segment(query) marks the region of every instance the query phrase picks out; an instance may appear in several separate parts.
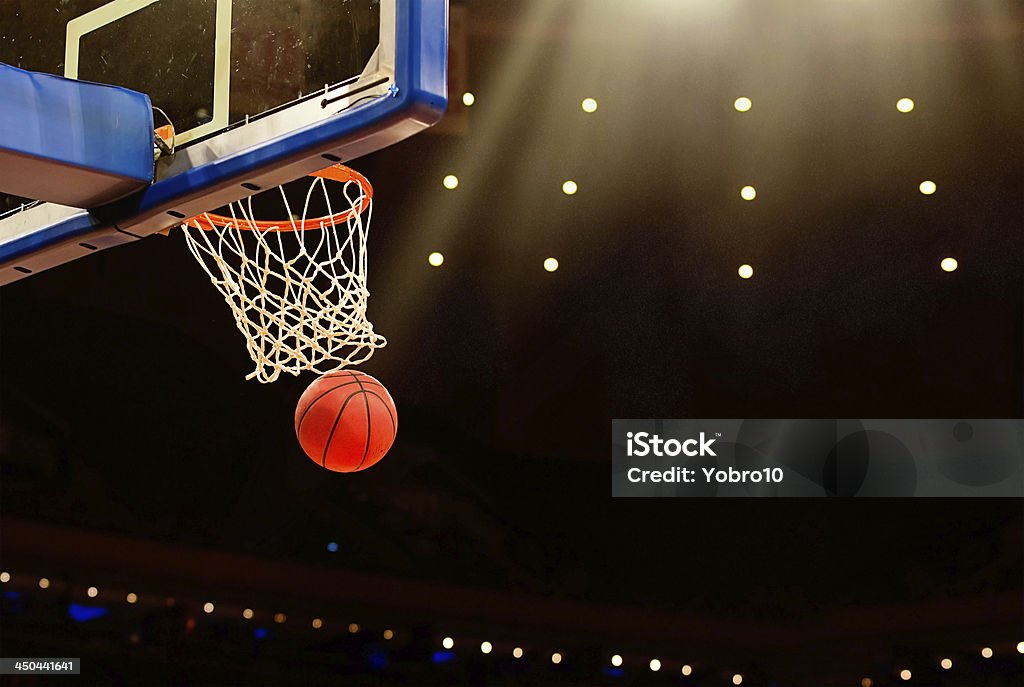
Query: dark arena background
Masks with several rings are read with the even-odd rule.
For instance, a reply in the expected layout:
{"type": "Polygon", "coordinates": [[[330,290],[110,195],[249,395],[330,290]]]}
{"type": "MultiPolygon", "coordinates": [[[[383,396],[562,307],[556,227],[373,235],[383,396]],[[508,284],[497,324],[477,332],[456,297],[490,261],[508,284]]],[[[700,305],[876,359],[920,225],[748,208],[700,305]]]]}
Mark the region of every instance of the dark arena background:
{"type": "MultiPolygon", "coordinates": [[[[608,439],[612,418],[1024,418],[1024,3],[1011,0],[636,0],[474,0],[451,3],[449,106],[445,119],[431,131],[350,163],[373,182],[376,203],[369,243],[369,316],[390,342],[360,369],[386,382],[401,415],[397,442],[382,462],[361,474],[331,474],[305,457],[294,436],[293,409],[312,374],[264,385],[243,380],[251,365],[232,317],[176,231],[99,253],[0,288],[0,656],[81,657],[81,676],[0,675],[0,685],[679,685],[683,687],[1008,687],[1024,685],[1024,503],[1020,498],[762,499],[612,499],[608,439]]],[[[39,0],[1,0],[1,22],[45,4],[39,0]]]]}

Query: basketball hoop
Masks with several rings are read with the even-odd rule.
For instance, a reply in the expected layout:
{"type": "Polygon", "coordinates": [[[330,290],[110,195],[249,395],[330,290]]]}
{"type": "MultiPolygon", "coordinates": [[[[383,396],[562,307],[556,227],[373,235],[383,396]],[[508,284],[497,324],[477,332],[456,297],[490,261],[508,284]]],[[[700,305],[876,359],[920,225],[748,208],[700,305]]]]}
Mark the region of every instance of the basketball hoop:
{"type": "Polygon", "coordinates": [[[300,216],[294,215],[283,186],[278,189],[288,220],[257,220],[253,213],[253,197],[230,204],[226,215],[207,213],[187,219],[182,225],[188,247],[230,307],[256,367],[246,378],[266,383],[275,381],[282,371],[295,375],[307,369],[321,375],[366,361],[376,349],[386,345],[386,338],[374,332],[366,313],[369,294],[366,287],[367,260],[366,251],[367,235],[372,213],[372,187],[364,176],[339,164],[313,174],[300,216]],[[328,214],[308,219],[312,199],[321,195],[328,214]]]}

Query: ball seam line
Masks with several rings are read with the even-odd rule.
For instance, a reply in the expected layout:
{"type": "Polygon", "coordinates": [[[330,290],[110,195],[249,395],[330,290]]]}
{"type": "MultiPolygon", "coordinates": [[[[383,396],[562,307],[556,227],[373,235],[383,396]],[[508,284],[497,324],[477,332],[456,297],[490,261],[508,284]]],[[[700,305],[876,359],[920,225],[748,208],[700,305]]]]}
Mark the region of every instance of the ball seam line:
{"type": "Polygon", "coordinates": [[[320,400],[330,393],[346,386],[357,383],[358,382],[346,382],[346,383],[335,386],[324,392],[311,401],[304,410],[295,428],[296,435],[298,435],[301,425],[311,408],[320,400]]]}
{"type": "Polygon", "coordinates": [[[326,457],[335,432],[341,418],[350,400],[359,392],[352,392],[345,400],[335,419],[330,433],[325,443],[322,457],[321,466],[326,468],[326,457]]]}
{"type": "Polygon", "coordinates": [[[365,390],[363,394],[378,398],[383,406],[389,417],[389,421],[392,423],[393,431],[393,437],[397,437],[397,427],[388,404],[382,396],[374,391],[369,390],[365,390]]]}
{"type": "Polygon", "coordinates": [[[365,389],[364,389],[360,380],[353,373],[353,378],[355,378],[359,384],[363,398],[367,421],[366,442],[364,448],[364,453],[362,458],[356,469],[357,471],[362,468],[367,456],[372,435],[372,420],[369,408],[369,404],[365,389]]]}

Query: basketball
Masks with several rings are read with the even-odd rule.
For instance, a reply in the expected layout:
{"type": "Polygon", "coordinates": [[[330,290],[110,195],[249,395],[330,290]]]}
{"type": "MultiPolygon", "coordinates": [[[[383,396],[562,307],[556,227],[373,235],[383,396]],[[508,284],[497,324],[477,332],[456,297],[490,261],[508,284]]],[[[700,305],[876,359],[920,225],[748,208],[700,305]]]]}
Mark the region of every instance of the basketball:
{"type": "Polygon", "coordinates": [[[373,377],[355,370],[345,370],[322,376],[311,384],[298,400],[295,416],[295,432],[300,444],[307,456],[326,469],[338,472],[357,472],[373,466],[386,454],[395,440],[397,429],[397,411],[388,390],[373,377]]]}

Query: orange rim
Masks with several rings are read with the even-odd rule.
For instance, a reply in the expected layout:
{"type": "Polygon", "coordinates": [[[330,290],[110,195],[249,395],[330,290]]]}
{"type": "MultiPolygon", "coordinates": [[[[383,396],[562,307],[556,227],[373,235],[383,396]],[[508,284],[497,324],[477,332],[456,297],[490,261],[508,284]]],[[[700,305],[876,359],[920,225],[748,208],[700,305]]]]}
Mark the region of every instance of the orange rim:
{"type": "Polygon", "coordinates": [[[285,220],[239,220],[233,217],[207,213],[190,218],[185,223],[207,231],[219,227],[232,227],[243,230],[275,231],[290,231],[303,230],[307,227],[316,228],[345,222],[366,210],[370,205],[373,193],[372,186],[364,176],[352,169],[340,164],[336,164],[308,175],[342,183],[355,182],[361,187],[362,195],[357,206],[335,214],[316,218],[306,219],[298,223],[285,220]]]}

